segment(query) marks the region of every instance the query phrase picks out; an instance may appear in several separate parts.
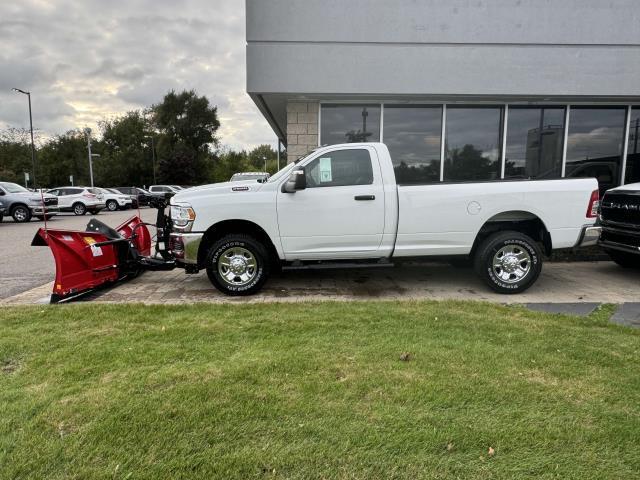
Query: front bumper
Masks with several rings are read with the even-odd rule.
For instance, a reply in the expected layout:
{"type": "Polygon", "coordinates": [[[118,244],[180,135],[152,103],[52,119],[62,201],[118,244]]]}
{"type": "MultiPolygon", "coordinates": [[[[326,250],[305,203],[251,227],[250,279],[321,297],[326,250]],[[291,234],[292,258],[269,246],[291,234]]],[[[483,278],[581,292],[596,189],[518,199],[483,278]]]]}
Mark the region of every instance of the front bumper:
{"type": "Polygon", "coordinates": [[[29,206],[31,212],[33,216],[46,215],[53,215],[58,214],[60,210],[58,206],[45,206],[44,209],[41,205],[35,206],[29,206]]]}
{"type": "Polygon", "coordinates": [[[602,231],[602,227],[593,225],[586,225],[588,226],[583,226],[578,242],[576,245],[578,247],[584,247],[597,245],[602,231]]]}
{"type": "Polygon", "coordinates": [[[188,265],[198,265],[198,258],[199,248],[203,238],[204,232],[188,233],[172,232],[170,235],[169,249],[178,263],[188,265]]]}
{"type": "Polygon", "coordinates": [[[640,230],[636,225],[613,224],[607,222],[603,227],[599,245],[605,249],[615,250],[640,255],[640,230]]]}

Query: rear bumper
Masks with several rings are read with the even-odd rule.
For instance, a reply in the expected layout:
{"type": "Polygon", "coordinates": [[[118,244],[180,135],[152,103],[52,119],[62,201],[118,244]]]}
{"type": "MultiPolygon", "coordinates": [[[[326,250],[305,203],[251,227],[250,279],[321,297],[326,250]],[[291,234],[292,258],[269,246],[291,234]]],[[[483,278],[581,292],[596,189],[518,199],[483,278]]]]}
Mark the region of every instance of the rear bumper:
{"type": "Polygon", "coordinates": [[[204,234],[203,232],[189,233],[183,233],[175,232],[170,234],[170,241],[169,248],[177,263],[187,265],[198,265],[198,256],[199,250],[204,234]]]}
{"type": "Polygon", "coordinates": [[[578,247],[585,247],[590,246],[597,245],[601,235],[602,229],[600,226],[589,225],[587,226],[583,226],[581,232],[578,242],[576,245],[578,247]]]}

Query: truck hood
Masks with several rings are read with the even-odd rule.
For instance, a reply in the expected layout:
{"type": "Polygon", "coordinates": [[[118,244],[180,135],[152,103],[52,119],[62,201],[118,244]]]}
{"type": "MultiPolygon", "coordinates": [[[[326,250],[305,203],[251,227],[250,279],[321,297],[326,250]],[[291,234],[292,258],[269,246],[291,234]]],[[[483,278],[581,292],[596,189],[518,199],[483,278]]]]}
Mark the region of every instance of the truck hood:
{"type": "Polygon", "coordinates": [[[608,190],[610,192],[623,193],[627,192],[628,193],[636,193],[640,192],[640,183],[631,183],[608,190]]]}
{"type": "MultiPolygon", "coordinates": [[[[10,195],[17,195],[25,199],[25,201],[29,200],[30,201],[41,201],[41,196],[39,193],[33,192],[17,192],[10,195]]],[[[46,198],[56,198],[55,196],[47,193],[43,193],[43,197],[46,198]]]]}
{"type": "Polygon", "coordinates": [[[224,182],[192,187],[184,191],[178,193],[171,198],[171,203],[189,202],[193,199],[214,194],[227,194],[243,192],[244,193],[248,193],[258,191],[265,185],[254,180],[249,180],[247,181],[224,182]]]}

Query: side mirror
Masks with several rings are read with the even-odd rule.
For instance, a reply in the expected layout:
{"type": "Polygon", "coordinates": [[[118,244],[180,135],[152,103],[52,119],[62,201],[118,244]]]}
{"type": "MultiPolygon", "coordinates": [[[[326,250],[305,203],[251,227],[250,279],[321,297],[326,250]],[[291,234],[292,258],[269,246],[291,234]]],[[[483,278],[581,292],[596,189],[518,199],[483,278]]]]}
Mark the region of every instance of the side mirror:
{"type": "Polygon", "coordinates": [[[306,189],[306,178],[304,170],[294,170],[290,175],[287,181],[283,184],[282,191],[284,193],[294,193],[298,190],[302,190],[306,189]]]}
{"type": "Polygon", "coordinates": [[[0,190],[0,196],[4,196],[5,194],[6,193],[2,190],[0,190]]]}

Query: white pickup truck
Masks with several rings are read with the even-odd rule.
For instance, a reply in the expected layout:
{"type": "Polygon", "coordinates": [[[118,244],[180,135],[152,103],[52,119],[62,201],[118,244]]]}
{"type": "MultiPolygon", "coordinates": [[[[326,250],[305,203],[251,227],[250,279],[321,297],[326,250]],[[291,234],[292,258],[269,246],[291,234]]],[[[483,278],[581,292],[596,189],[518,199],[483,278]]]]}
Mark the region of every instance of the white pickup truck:
{"type": "Polygon", "coordinates": [[[378,264],[406,258],[458,256],[472,260],[477,274],[494,290],[501,293],[521,293],[535,282],[541,272],[543,255],[557,249],[597,244],[601,228],[594,225],[598,209],[598,185],[596,179],[525,180],[397,185],[388,148],[380,142],[324,146],[283,169],[265,182],[228,182],[192,188],[172,197],[170,209],[172,228],[169,247],[178,264],[191,274],[205,268],[213,285],[227,295],[250,295],[261,288],[274,268],[331,264],[348,266],[378,264]]]}

